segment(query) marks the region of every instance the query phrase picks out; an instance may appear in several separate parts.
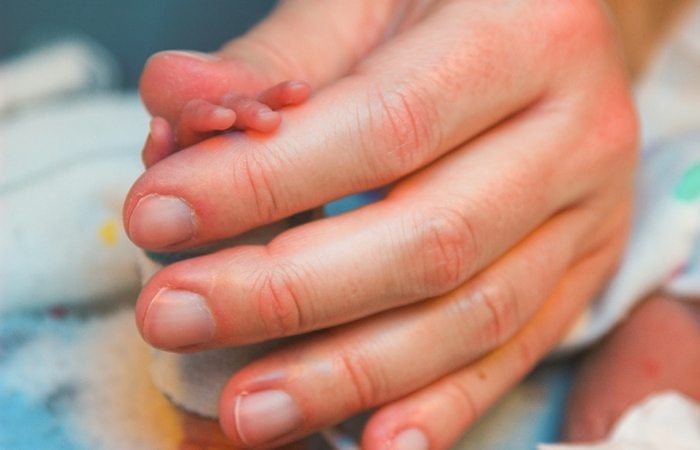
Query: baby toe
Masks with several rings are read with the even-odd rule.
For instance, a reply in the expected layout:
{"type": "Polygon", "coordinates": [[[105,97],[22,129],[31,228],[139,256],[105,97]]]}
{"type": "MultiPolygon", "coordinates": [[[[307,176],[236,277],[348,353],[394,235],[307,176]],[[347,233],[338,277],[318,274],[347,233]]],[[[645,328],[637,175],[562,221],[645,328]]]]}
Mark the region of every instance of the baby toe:
{"type": "Polygon", "coordinates": [[[188,102],[183,109],[177,128],[177,142],[180,147],[192,145],[202,140],[213,132],[226,130],[232,127],[236,121],[236,113],[231,109],[224,106],[214,104],[202,99],[196,99],[188,102]]]}
{"type": "Polygon", "coordinates": [[[163,117],[171,123],[175,123],[187,102],[195,98],[202,98],[210,100],[215,100],[228,90],[231,82],[239,82],[241,77],[240,70],[236,70],[229,63],[215,56],[196,52],[174,51],[163,51],[155,54],[149,58],[145,65],[140,81],[140,93],[146,107],[153,116],[163,117]]]}
{"type": "Polygon", "coordinates": [[[234,92],[225,95],[222,99],[222,103],[234,111],[237,117],[234,126],[241,129],[251,129],[262,132],[269,132],[273,131],[279,126],[281,119],[280,114],[274,111],[267,105],[249,96],[234,92]]]}
{"type": "Polygon", "coordinates": [[[296,80],[285,81],[263,91],[258,95],[257,99],[274,110],[282,108],[286,106],[291,106],[301,104],[307,100],[311,92],[309,84],[305,82],[296,80]]]}
{"type": "Polygon", "coordinates": [[[232,109],[200,99],[189,101],[184,108],[179,123],[188,128],[194,131],[200,132],[219,131],[225,130],[231,127],[236,121],[236,114],[232,109]]]}

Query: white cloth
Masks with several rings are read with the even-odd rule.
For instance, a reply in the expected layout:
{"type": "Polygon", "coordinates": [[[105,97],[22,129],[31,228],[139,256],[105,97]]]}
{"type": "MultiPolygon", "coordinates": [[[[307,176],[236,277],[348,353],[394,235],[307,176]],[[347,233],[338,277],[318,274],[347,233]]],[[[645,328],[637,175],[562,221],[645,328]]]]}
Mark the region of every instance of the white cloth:
{"type": "Polygon", "coordinates": [[[558,444],[552,445],[542,444],[538,446],[538,450],[695,450],[700,449],[700,404],[687,397],[674,392],[663,392],[652,396],[633,406],[619,420],[608,437],[605,441],[592,444],[558,444]]]}
{"type": "Polygon", "coordinates": [[[147,129],[147,117],[136,95],[113,95],[101,94],[61,101],[5,118],[0,124],[0,255],[12,255],[0,261],[0,313],[13,310],[102,301],[127,292],[136,292],[141,283],[136,263],[137,250],[126,237],[121,226],[121,210],[124,194],[142,170],[138,153],[147,129]]]}

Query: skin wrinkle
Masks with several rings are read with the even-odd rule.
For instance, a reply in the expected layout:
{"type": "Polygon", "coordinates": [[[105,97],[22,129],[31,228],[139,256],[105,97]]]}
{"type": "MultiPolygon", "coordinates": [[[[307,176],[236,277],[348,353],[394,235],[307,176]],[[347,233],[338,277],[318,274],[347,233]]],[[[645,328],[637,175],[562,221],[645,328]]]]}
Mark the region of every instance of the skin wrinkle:
{"type": "Polygon", "coordinates": [[[243,152],[239,158],[237,158],[231,166],[232,182],[233,186],[243,185],[243,188],[236,190],[245,191],[250,191],[252,195],[252,199],[251,204],[256,207],[256,217],[255,222],[260,225],[274,221],[277,217],[280,211],[277,201],[276,196],[271,189],[267,176],[263,174],[271,168],[268,164],[263,162],[263,158],[259,153],[268,153],[267,149],[264,146],[260,151],[250,152],[243,152]]]}
{"type": "MultiPolygon", "coordinates": [[[[432,58],[427,61],[421,61],[420,63],[424,68],[420,73],[431,72],[429,76],[423,75],[423,78],[416,78],[412,84],[419,85],[436,86],[431,89],[429,93],[433,98],[438,98],[445,93],[452,92],[457,86],[461,86],[466,82],[460,79],[459,82],[449,83],[441,82],[441,78],[452,73],[445,69],[445,63],[444,59],[436,60],[432,58]],[[425,68],[426,63],[430,63],[435,67],[429,71],[425,68]]],[[[381,64],[377,64],[371,57],[368,61],[355,71],[361,73],[365,76],[375,76],[377,71],[382,71],[386,70],[381,64]]],[[[479,64],[472,64],[476,70],[484,71],[482,61],[488,61],[492,57],[493,49],[489,48],[476,55],[466,58],[468,60],[479,61],[479,64]],[[486,54],[490,58],[483,58],[486,54]]],[[[503,78],[495,79],[495,77],[489,77],[491,83],[483,83],[484,89],[479,86],[473,86],[471,89],[472,93],[482,91],[486,88],[496,82],[503,83],[503,78]]],[[[429,123],[450,123],[450,117],[446,116],[428,118],[429,123]]],[[[479,122],[486,120],[497,122],[498,117],[489,117],[485,115],[482,113],[479,117],[479,122]]],[[[444,147],[450,147],[460,143],[462,139],[457,140],[453,139],[448,142],[444,142],[444,147]]],[[[465,120],[463,116],[460,124],[451,124],[450,127],[455,127],[460,126],[464,129],[464,123],[470,123],[468,115],[465,120]]],[[[532,97],[539,97],[538,91],[545,88],[544,80],[541,81],[542,87],[536,90],[532,97]]],[[[471,46],[467,45],[456,45],[457,48],[463,47],[467,50],[460,50],[463,52],[467,51],[471,46]]],[[[514,76],[501,69],[498,73],[502,76],[505,75],[514,76]]],[[[518,91],[527,92],[533,90],[525,86],[518,91]]],[[[474,45],[479,40],[475,38],[469,41],[470,45],[474,45]]],[[[400,86],[407,83],[402,79],[400,80],[395,80],[400,86]]],[[[470,80],[482,78],[483,76],[476,76],[468,79],[470,80]]],[[[531,100],[527,100],[522,103],[529,104],[531,100]]],[[[479,29],[484,26],[481,24],[475,28],[479,29]]],[[[449,16],[443,13],[442,16],[449,16]]],[[[417,77],[417,73],[412,76],[417,77]]],[[[440,138],[440,143],[444,140],[440,138]]],[[[451,97],[448,101],[452,101],[451,97]]],[[[508,115],[511,114],[509,110],[508,115]]]]}
{"type": "Polygon", "coordinates": [[[517,329],[519,322],[517,316],[518,304],[516,295],[512,288],[508,283],[507,294],[503,295],[503,288],[496,284],[487,284],[476,292],[477,300],[488,309],[490,317],[487,321],[488,326],[489,342],[499,345],[503,343],[517,329]],[[510,311],[516,311],[514,316],[511,316],[510,311]],[[509,319],[509,317],[515,317],[514,319],[509,319]]]}
{"type": "Polygon", "coordinates": [[[429,212],[427,221],[422,221],[420,217],[413,218],[416,224],[414,242],[418,242],[418,247],[423,249],[423,273],[418,277],[424,285],[422,297],[430,297],[447,292],[462,283],[467,275],[474,272],[478,266],[475,262],[475,256],[480,254],[475,233],[470,222],[460,213],[442,207],[433,213],[429,212]]]}
{"type": "MultiPolygon", "coordinates": [[[[455,8],[463,4],[456,2],[442,3],[412,28],[404,31],[398,38],[376,48],[374,56],[363,63],[358,73],[320,92],[308,106],[308,117],[312,116],[326,124],[321,137],[325,139],[323,148],[316,148],[302,134],[310,135],[303,125],[306,116],[300,110],[289,115],[291,124],[299,127],[297,132],[288,134],[294,138],[285,141],[286,133],[281,133],[277,150],[286,158],[292,154],[298,157],[295,164],[313,175],[304,178],[295,198],[303,199],[321,192],[330,197],[338,194],[337,186],[342,185],[344,189],[358,189],[357,179],[369,176],[353,163],[367,159],[353,152],[352,132],[359,126],[357,108],[349,102],[370,90],[360,81],[385,74],[379,85],[388,86],[392,80],[407,81],[401,88],[428,85],[425,92],[432,102],[438,101],[436,108],[444,108],[438,117],[443,125],[444,137],[439,143],[440,153],[425,143],[404,161],[404,172],[421,172],[399,180],[400,187],[392,192],[388,200],[362,212],[325,220],[313,226],[304,227],[286,234],[286,243],[303,242],[308,243],[308,250],[290,245],[287,255],[302,264],[304,274],[312,274],[303,281],[310,283],[299,296],[301,301],[315,289],[324,293],[318,297],[336,296],[342,299],[323,302],[323,313],[336,322],[342,322],[372,312],[378,305],[377,299],[385,300],[393,296],[392,303],[407,302],[400,296],[414,288],[410,286],[417,279],[400,274],[420,274],[425,248],[417,243],[414,248],[400,245],[411,241],[417,232],[409,226],[402,234],[388,231],[405,228],[406,223],[386,222],[392,209],[404,213],[411,210],[427,215],[415,220],[420,224],[434,212],[423,207],[435,200],[438,192],[447,192],[444,204],[439,205],[461,216],[474,211],[467,225],[473,227],[474,240],[479,239],[473,264],[489,266],[502,257],[520,258],[536,266],[539,262],[530,260],[527,252],[517,242],[526,242],[533,234],[554,222],[553,214],[559,211],[579,211],[588,206],[603,217],[619,207],[612,202],[624,202],[624,195],[613,196],[612,191],[620,184],[608,172],[584,187],[577,185],[575,193],[568,187],[571,182],[589,172],[600,170],[613,161],[620,168],[631,159],[631,154],[616,147],[630,137],[623,136],[635,132],[623,122],[605,130],[601,137],[592,137],[581,145],[581,137],[587,127],[599,127],[601,123],[600,111],[584,101],[601,92],[599,81],[605,77],[619,77],[614,68],[608,72],[601,67],[612,64],[604,48],[607,41],[597,34],[605,32],[603,27],[597,27],[593,2],[580,2],[573,6],[566,3],[553,2],[554,8],[546,11],[552,15],[542,18],[537,28],[533,30],[531,25],[511,16],[518,9],[502,3],[475,3],[468,25],[484,23],[483,28],[465,26],[469,32],[459,36],[460,27],[453,26],[465,13],[459,14],[455,8]],[[576,84],[576,95],[566,109],[566,114],[587,121],[568,126],[539,110],[544,94],[548,101],[564,93],[563,89],[570,89],[576,84]],[[574,22],[580,27],[570,41],[563,39],[555,43],[559,47],[545,48],[552,35],[565,31],[567,27],[552,28],[555,17],[562,18],[564,24],[574,22]],[[315,177],[315,173],[325,173],[326,168],[313,162],[323,160],[325,164],[332,159],[327,157],[330,148],[334,153],[333,172],[346,171],[349,176],[315,177]],[[428,167],[413,166],[422,163],[409,160],[416,155],[428,154],[435,159],[428,167]],[[427,54],[422,51],[427,33],[432,27],[435,38],[431,42],[436,51],[427,54]],[[571,161],[566,152],[575,148],[583,157],[588,157],[587,165],[571,161]],[[335,244],[323,239],[322,234],[332,232],[343,233],[344,239],[335,244]],[[492,36],[499,36],[492,32],[505,24],[512,24],[502,42],[492,36]],[[489,176],[475,169],[477,165],[497,167],[500,172],[489,176]],[[585,34],[595,35],[599,48],[585,48],[585,34]],[[556,177],[551,166],[563,160],[570,161],[556,177]],[[598,149],[596,141],[600,138],[613,141],[609,148],[598,149]],[[440,54],[440,45],[448,45],[453,42],[465,44],[454,48],[457,52],[446,49],[440,54]],[[476,65],[471,72],[463,70],[473,65],[481,57],[492,64],[476,65]],[[582,10],[576,8],[589,8],[582,13],[589,14],[582,23],[576,22],[582,10]],[[354,122],[343,115],[345,110],[355,113],[354,122]],[[344,100],[338,105],[337,97],[334,103],[329,92],[344,100]],[[400,48],[416,44],[411,53],[400,48]],[[434,31],[440,24],[445,25],[439,35],[434,31]],[[470,146],[454,146],[467,139],[470,146]],[[591,76],[578,78],[574,75],[584,72],[591,76]],[[532,73],[535,77],[521,77],[520,73],[532,73]],[[488,35],[490,40],[486,42],[475,42],[488,35]],[[407,264],[405,271],[394,264],[407,264]],[[449,59],[440,62],[440,56],[448,55],[449,59]],[[366,249],[362,257],[357,248],[366,249]],[[314,257],[308,256],[311,251],[319,254],[314,257]],[[334,259],[334,254],[348,257],[334,259]],[[526,114],[518,114],[524,106],[526,114]],[[528,39],[534,33],[538,39],[528,39]],[[481,102],[472,101],[477,98],[485,100],[481,102]],[[530,132],[516,132],[521,128],[530,132]],[[590,66],[591,72],[582,69],[590,66]],[[459,69],[455,74],[446,73],[459,69]],[[312,264],[318,260],[323,264],[312,264]],[[445,169],[451,164],[452,170],[445,169]],[[335,127],[339,121],[341,128],[335,127]],[[346,104],[352,107],[343,109],[346,104]]],[[[523,334],[519,333],[512,338],[515,342],[508,351],[496,350],[471,365],[458,346],[450,349],[453,353],[438,374],[426,372],[420,376],[449,376],[458,374],[447,367],[468,367],[481,390],[477,392],[466,390],[476,410],[481,411],[523,371],[527,370],[531,360],[538,358],[555,340],[554,333],[565,328],[565,323],[551,323],[544,321],[543,340],[529,337],[532,332],[525,333],[525,344],[517,344],[523,334]],[[516,371],[506,370],[504,375],[484,368],[486,362],[496,367],[507,367],[507,361],[517,365],[516,371]],[[529,346],[523,355],[521,345],[529,346]]],[[[410,317],[405,311],[413,311],[414,305],[388,311],[379,316],[391,322],[396,319],[394,333],[382,334],[382,339],[372,339],[372,333],[377,333],[375,316],[343,326],[356,331],[338,335],[336,344],[349,345],[349,339],[353,338],[353,345],[362,345],[368,339],[372,340],[363,358],[373,360],[373,352],[393,347],[404,352],[404,361],[415,360],[415,351],[425,347],[417,346],[402,349],[400,343],[426,331],[426,341],[420,345],[433,345],[425,324],[416,325],[412,332],[406,329],[408,322],[398,324],[399,319],[410,317]]],[[[572,236],[573,229],[565,224],[551,232],[552,238],[561,241],[561,248],[573,248],[577,250],[569,260],[560,253],[550,261],[562,267],[551,279],[536,280],[543,290],[548,290],[556,275],[564,274],[568,289],[576,293],[575,299],[583,303],[582,293],[590,291],[604,278],[606,265],[599,262],[613,257],[608,255],[592,266],[596,272],[582,273],[573,270],[581,263],[578,245],[580,237],[572,236]]],[[[318,411],[315,420],[322,424],[333,408],[347,400],[338,394],[324,400],[331,403],[321,405],[313,395],[308,394],[311,379],[314,387],[324,385],[328,388],[337,382],[331,373],[315,379],[310,371],[303,374],[297,373],[293,379],[280,379],[270,386],[287,389],[294,395],[309,395],[303,401],[306,412],[318,411]]],[[[401,383],[416,384],[392,386],[393,391],[407,391],[430,387],[439,387],[439,381],[416,380],[417,373],[402,373],[406,366],[395,351],[398,362],[393,370],[374,365],[382,361],[371,362],[368,371],[379,370],[381,377],[402,379],[401,383]]],[[[400,91],[397,100],[383,98],[385,105],[409,113],[402,120],[391,122],[391,116],[386,128],[378,127],[378,133],[404,126],[415,130],[421,116],[411,114],[411,99],[400,91]]],[[[426,419],[415,426],[423,427],[436,447],[447,446],[457,427],[464,429],[464,423],[448,422],[438,425],[446,432],[436,433],[433,427],[439,426],[426,419]]],[[[300,358],[312,358],[321,361],[333,354],[332,342],[315,335],[308,342],[313,342],[296,353],[300,358]],[[313,349],[313,356],[307,352],[313,349]]],[[[455,239],[445,239],[439,227],[433,231],[432,240],[437,265],[454,263],[452,256],[445,256],[455,239]]],[[[274,361],[275,354],[249,368],[230,385],[232,389],[245,384],[246,376],[262,371],[283,367],[285,362],[281,360],[274,361]]],[[[610,231],[594,229],[592,213],[582,225],[593,227],[588,237],[589,242],[603,240],[610,231]]],[[[533,291],[516,291],[533,298],[523,300],[525,308],[530,308],[530,315],[537,312],[540,300],[533,291]]],[[[279,189],[278,181],[288,177],[300,176],[292,169],[267,180],[269,187],[260,189],[279,189]]],[[[547,303],[544,308],[561,307],[556,315],[550,315],[550,321],[563,321],[562,317],[576,305],[551,305],[547,303]]],[[[488,328],[489,316],[498,323],[498,313],[482,304],[484,319],[474,322],[488,328]]],[[[434,322],[438,328],[443,324],[440,335],[456,335],[462,332],[448,322],[434,322]]],[[[247,260],[239,257],[239,253],[231,252],[229,257],[235,257],[239,263],[228,266],[232,273],[240,272],[247,260]]],[[[401,134],[407,148],[420,145],[420,137],[401,134]]],[[[224,258],[207,257],[208,270],[213,270],[225,262],[224,258]]],[[[437,310],[438,301],[428,300],[424,311],[446,317],[437,310]]],[[[375,151],[394,151],[390,144],[385,149],[380,146],[385,136],[378,136],[379,145],[374,144],[375,151]]],[[[388,396],[374,401],[391,401],[390,392],[373,392],[375,396],[388,396]]],[[[218,211],[215,196],[205,206],[212,212],[218,211]]],[[[628,99],[625,95],[608,100],[612,103],[625,103],[628,99]]],[[[212,236],[225,231],[226,223],[218,222],[220,228],[211,232],[212,236]]],[[[243,205],[234,213],[242,216],[251,205],[243,205]]],[[[234,149],[219,149],[211,154],[215,165],[217,154],[234,149]]],[[[430,353],[430,357],[437,361],[449,355],[430,353]]],[[[422,405],[429,410],[431,396],[427,394],[422,405]]],[[[518,312],[519,320],[527,320],[528,311],[518,312]]],[[[211,182],[206,188],[216,190],[220,186],[211,182]]],[[[292,41],[276,40],[276,44],[283,46],[292,41]]],[[[241,228],[249,225],[240,221],[233,225],[241,228]]],[[[499,342],[499,335],[505,332],[496,330],[494,338],[499,342]]],[[[486,342],[484,349],[472,349],[486,351],[493,348],[486,342]]],[[[530,322],[518,324],[529,330],[530,322]]],[[[440,276],[435,276],[434,284],[440,284],[440,276]]],[[[238,285],[234,289],[247,288],[250,285],[238,285]]],[[[394,423],[398,430],[406,423],[394,423]]],[[[413,292],[416,297],[422,295],[419,290],[413,292]]],[[[471,389],[468,383],[463,383],[464,389],[471,389]]],[[[449,414],[446,419],[459,420],[449,414]]],[[[508,328],[503,323],[495,328],[508,328]]],[[[264,260],[259,267],[268,267],[264,260]]],[[[496,276],[491,283],[500,283],[496,276]]],[[[403,400],[393,400],[399,406],[403,400]]],[[[227,287],[221,286],[220,291],[225,292],[227,287]]],[[[371,143],[371,137],[362,138],[371,143]]],[[[466,271],[457,267],[457,273],[466,271]]],[[[203,174],[205,166],[198,168],[203,174]]],[[[534,11],[529,13],[533,17],[537,15],[534,11]]],[[[303,13],[311,14],[309,8],[303,13]]],[[[313,298],[313,302],[320,303],[318,299],[313,298]]],[[[180,185],[177,189],[188,189],[180,185]]],[[[232,198],[235,194],[225,193],[232,198]]],[[[622,107],[623,119],[626,113],[622,107]]],[[[230,417],[225,415],[224,422],[230,417]]],[[[195,161],[193,152],[191,161],[195,161]]],[[[497,289],[495,295],[501,295],[497,289]]],[[[456,376],[452,380],[462,379],[456,376]]]]}
{"type": "MultiPolygon", "coordinates": [[[[489,309],[477,308],[475,312],[491,312],[490,320],[486,321],[487,326],[493,323],[495,327],[495,333],[479,333],[480,336],[487,337],[485,349],[494,342],[501,343],[510,338],[517,329],[519,324],[523,323],[535,312],[531,307],[526,311],[521,311],[520,302],[516,302],[519,293],[528,292],[521,290],[517,293],[511,288],[506,291],[511,293],[505,296],[514,300],[507,302],[514,305],[508,309],[513,312],[507,317],[513,317],[508,322],[510,326],[503,325],[503,320],[498,320],[502,315],[498,311],[505,306],[499,306],[502,302],[499,293],[505,280],[503,276],[487,275],[478,275],[472,283],[474,287],[469,289],[465,295],[459,295],[458,300],[453,303],[459,308],[458,313],[467,317],[474,316],[474,308],[480,304],[485,304],[489,309]]],[[[541,265],[547,269],[541,272],[536,269],[535,262],[529,261],[528,266],[531,273],[546,273],[553,277],[561,276],[561,272],[553,272],[554,268],[562,266],[561,264],[547,263],[541,265]]],[[[564,259],[564,265],[573,260],[575,253],[572,248],[570,252],[562,252],[562,245],[556,245],[556,251],[560,255],[564,253],[570,256],[564,259]]],[[[559,214],[562,219],[572,214],[564,212],[559,214]]],[[[582,232],[578,233],[579,239],[588,233],[582,232]]],[[[538,245],[549,245],[549,242],[543,242],[538,245]]],[[[478,320],[474,319],[474,323],[479,324],[478,320]]],[[[541,254],[547,255],[546,251],[541,254]]]]}
{"type": "Polygon", "coordinates": [[[372,127],[370,122],[369,135],[384,136],[387,141],[384,147],[389,151],[379,155],[380,161],[376,166],[382,168],[381,173],[391,181],[408,172],[410,168],[420,166],[430,161],[435,153],[439,151],[442,140],[442,132],[441,127],[433,124],[439,124],[435,106],[426,101],[424,94],[419,94],[416,88],[408,86],[401,87],[397,86],[388,90],[376,90],[373,95],[374,99],[368,100],[370,120],[374,115],[373,110],[378,109],[376,128],[372,127]]]}
{"type": "MultiPolygon", "coordinates": [[[[391,329],[391,327],[383,326],[382,326],[378,328],[385,329],[391,329]]],[[[422,306],[417,307],[420,308],[422,308],[422,306]]],[[[421,325],[424,326],[426,325],[421,325]]],[[[420,342],[420,339],[419,340],[420,342]]]]}

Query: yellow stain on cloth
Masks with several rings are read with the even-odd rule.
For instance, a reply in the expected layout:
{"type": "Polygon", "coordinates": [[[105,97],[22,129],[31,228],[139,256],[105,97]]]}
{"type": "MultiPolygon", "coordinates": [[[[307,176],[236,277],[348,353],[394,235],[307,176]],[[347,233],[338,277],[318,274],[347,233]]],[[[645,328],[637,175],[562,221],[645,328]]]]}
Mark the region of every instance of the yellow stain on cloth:
{"type": "Polygon", "coordinates": [[[107,247],[112,247],[116,245],[118,241],[118,225],[114,218],[106,221],[100,226],[98,230],[98,234],[103,244],[107,247]]]}

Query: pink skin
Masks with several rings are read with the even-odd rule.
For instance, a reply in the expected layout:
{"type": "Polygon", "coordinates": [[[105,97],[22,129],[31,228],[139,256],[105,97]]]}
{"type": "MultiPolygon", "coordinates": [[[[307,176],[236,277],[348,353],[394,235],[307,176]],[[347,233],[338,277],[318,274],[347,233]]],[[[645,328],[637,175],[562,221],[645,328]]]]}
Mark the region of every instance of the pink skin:
{"type": "MultiPolygon", "coordinates": [[[[700,380],[696,374],[700,373],[700,305],[656,295],[643,303],[597,348],[593,350],[582,370],[571,397],[564,430],[566,440],[577,442],[594,442],[606,437],[615,423],[628,408],[653,393],[665,390],[674,390],[700,401],[700,380]]],[[[235,449],[215,422],[186,415],[183,423],[184,439],[182,449],[209,448],[235,449]]]]}
{"type": "Polygon", "coordinates": [[[700,309],[700,305],[661,296],[654,296],[638,307],[590,356],[579,375],[578,381],[571,396],[564,433],[567,440],[578,442],[591,442],[605,438],[615,423],[628,408],[653,393],[666,390],[674,390],[700,401],[700,309]]]}
{"type": "MultiPolygon", "coordinates": [[[[172,125],[162,116],[154,116],[150,123],[150,131],[142,152],[142,158],[146,169],[180,149],[197,143],[216,134],[230,130],[251,130],[263,133],[270,133],[276,130],[281,122],[280,109],[301,104],[306,101],[310,94],[310,88],[307,83],[295,80],[282,82],[262,91],[255,97],[233,91],[224,94],[218,104],[199,98],[187,101],[172,125]]],[[[180,450],[209,449],[239,449],[223,433],[217,422],[182,412],[182,421],[183,439],[180,445],[180,450]]],[[[172,105],[167,102],[157,106],[153,106],[150,110],[173,110],[172,105]]],[[[284,450],[303,450],[303,443],[285,445],[284,450]]]]}
{"type": "MultiPolygon", "coordinates": [[[[282,82],[262,91],[255,98],[238,92],[230,92],[224,95],[218,104],[199,98],[188,101],[182,109],[180,116],[175,122],[175,126],[171,125],[165,118],[158,116],[153,117],[150,123],[150,131],[142,152],[143,164],[148,168],[181,148],[195,144],[218,133],[233,129],[240,130],[252,130],[264,133],[274,132],[280,124],[281,117],[277,110],[287,107],[302,104],[310,95],[310,85],[300,81],[292,80],[282,82]]],[[[183,412],[182,427],[184,436],[180,446],[181,450],[206,449],[237,449],[224,434],[217,422],[194,416],[183,412]]],[[[302,444],[292,444],[283,448],[290,450],[300,450],[304,448],[302,444]]]]}
{"type": "Polygon", "coordinates": [[[142,159],[147,168],[178,150],[193,145],[217,134],[229,130],[251,130],[269,134],[277,129],[282,119],[277,110],[290,106],[298,105],[306,101],[310,93],[310,86],[303,81],[292,80],[283,82],[264,90],[255,98],[239,92],[232,91],[223,95],[217,104],[201,98],[196,98],[186,102],[173,125],[163,117],[155,116],[150,123],[150,132],[142,151],[142,159]]]}
{"type": "MultiPolygon", "coordinates": [[[[575,441],[594,441],[604,437],[621,414],[630,406],[652,392],[664,389],[674,389],[700,400],[700,383],[691,375],[700,372],[700,353],[691,351],[700,348],[699,308],[658,296],[645,303],[614,333],[594,352],[584,368],[572,397],[566,424],[566,438],[575,441]]],[[[310,89],[306,82],[286,81],[264,90],[255,97],[239,92],[228,92],[220,96],[218,103],[199,98],[185,102],[177,116],[171,122],[158,115],[151,120],[151,131],[143,151],[144,163],[149,167],[179,149],[199,142],[218,133],[232,129],[251,130],[266,133],[273,132],[280,125],[279,109],[303,103],[308,97],[310,89]]],[[[224,435],[218,425],[211,421],[185,416],[183,427],[185,435],[181,448],[236,448],[224,435]]],[[[188,56],[174,54],[160,59],[160,65],[194,63],[188,56]]],[[[171,103],[155,101],[148,108],[172,116],[177,107],[171,103]]],[[[150,69],[159,70],[157,64],[150,69]]]]}
{"type": "MultiPolygon", "coordinates": [[[[219,398],[222,430],[238,446],[268,448],[295,440],[366,409],[378,407],[361,436],[367,450],[394,448],[447,449],[490,406],[549,352],[613,271],[625,241],[637,131],[633,109],[613,33],[597,1],[558,2],[378,1],[337,2],[286,0],[260,25],[213,56],[169,51],[149,59],[140,84],[144,103],[155,118],[153,136],[175,136],[188,103],[196,98],[226,108],[222,101],[242,102],[230,89],[251,97],[283,80],[306,79],[314,90],[314,100],[285,114],[285,124],[273,134],[226,132],[170,155],[171,147],[157,145],[154,154],[168,157],[150,167],[134,185],[125,203],[124,222],[131,240],[146,249],[175,251],[230,237],[358,191],[394,184],[388,196],[370,206],[289,229],[268,245],[238,247],[172,264],[147,281],[136,306],[137,325],[147,341],[160,348],[198,350],[316,331],[298,344],[275,351],[236,373],[219,398]]],[[[199,127],[183,126],[198,140],[199,127]]],[[[190,106],[193,116],[208,106],[190,106]]]]}

